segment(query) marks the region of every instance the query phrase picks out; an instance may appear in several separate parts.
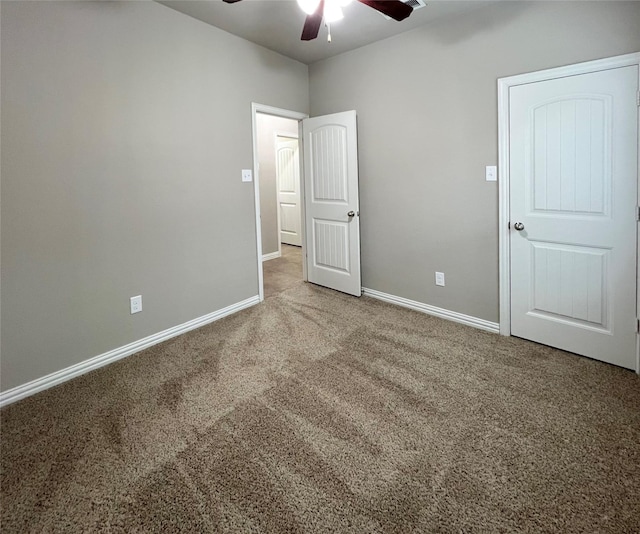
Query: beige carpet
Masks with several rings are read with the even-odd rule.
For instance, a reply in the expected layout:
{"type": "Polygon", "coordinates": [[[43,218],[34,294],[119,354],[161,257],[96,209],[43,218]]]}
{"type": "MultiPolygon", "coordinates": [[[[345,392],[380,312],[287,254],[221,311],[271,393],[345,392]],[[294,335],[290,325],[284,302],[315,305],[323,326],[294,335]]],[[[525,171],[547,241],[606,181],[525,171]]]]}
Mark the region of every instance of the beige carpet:
{"type": "Polygon", "coordinates": [[[301,248],[299,247],[281,244],[281,257],[277,259],[263,262],[264,282],[264,291],[265,299],[278,294],[299,284],[302,279],[302,259],[301,248]]]}
{"type": "Polygon", "coordinates": [[[640,524],[640,381],[634,373],[513,338],[505,338],[365,298],[358,299],[297,281],[291,285],[282,277],[262,304],[10,406],[2,410],[1,532],[401,532],[637,532],[640,524]]]}

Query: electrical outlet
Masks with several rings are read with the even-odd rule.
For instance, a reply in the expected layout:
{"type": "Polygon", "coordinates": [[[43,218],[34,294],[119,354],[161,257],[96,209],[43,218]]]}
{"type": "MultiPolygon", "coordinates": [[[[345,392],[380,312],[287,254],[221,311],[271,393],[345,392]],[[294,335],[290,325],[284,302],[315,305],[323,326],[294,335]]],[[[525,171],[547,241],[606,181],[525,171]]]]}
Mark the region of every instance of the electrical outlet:
{"type": "Polygon", "coordinates": [[[445,286],[445,277],[444,273],[440,272],[435,272],[435,284],[438,286],[445,286]]]}
{"type": "Polygon", "coordinates": [[[142,311],[142,299],[141,295],[139,295],[130,298],[130,313],[133,314],[138,313],[142,311]]]}

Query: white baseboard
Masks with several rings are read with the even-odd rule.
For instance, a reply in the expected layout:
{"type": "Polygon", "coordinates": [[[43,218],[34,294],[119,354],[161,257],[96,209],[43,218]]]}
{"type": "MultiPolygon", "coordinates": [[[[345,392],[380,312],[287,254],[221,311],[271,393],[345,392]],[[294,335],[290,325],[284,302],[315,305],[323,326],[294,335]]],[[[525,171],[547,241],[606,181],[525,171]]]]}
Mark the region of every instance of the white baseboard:
{"type": "Polygon", "coordinates": [[[366,288],[362,288],[363,294],[380,300],[425,313],[431,315],[463,324],[484,330],[494,333],[499,333],[499,324],[471,316],[433,306],[401,297],[366,288]]]}
{"type": "Polygon", "coordinates": [[[246,308],[256,305],[260,302],[258,295],[211,313],[189,321],[89,359],[69,367],[0,393],[0,407],[7,405],[91,371],[107,365],[169,339],[218,320],[246,308]]]}
{"type": "Polygon", "coordinates": [[[276,251],[268,254],[264,254],[262,257],[262,260],[263,262],[281,257],[281,253],[280,251],[276,251]]]}

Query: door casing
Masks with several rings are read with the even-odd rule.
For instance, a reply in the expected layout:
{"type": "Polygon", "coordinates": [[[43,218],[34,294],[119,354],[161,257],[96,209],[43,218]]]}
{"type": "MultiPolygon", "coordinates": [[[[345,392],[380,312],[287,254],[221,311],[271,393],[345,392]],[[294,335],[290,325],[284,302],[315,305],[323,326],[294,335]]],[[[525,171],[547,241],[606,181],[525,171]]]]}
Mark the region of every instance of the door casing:
{"type": "MultiPolygon", "coordinates": [[[[259,294],[259,299],[262,303],[264,299],[264,277],[262,261],[261,226],[260,199],[257,132],[257,113],[261,113],[274,116],[291,119],[298,121],[298,138],[302,139],[301,124],[302,119],[308,118],[308,114],[257,103],[251,103],[252,130],[253,158],[254,193],[255,215],[256,228],[257,266],[259,294]]],[[[304,219],[305,215],[304,206],[304,180],[300,180],[301,217],[302,249],[302,256],[306,259],[306,246],[304,238],[305,233],[304,219]]],[[[299,159],[301,166],[304,157],[303,150],[303,144],[299,142],[299,159]]],[[[307,281],[307,276],[306,261],[303,261],[303,280],[307,281]]],[[[303,169],[301,167],[300,172],[300,176],[302,176],[303,169]]]]}
{"type": "MultiPolygon", "coordinates": [[[[499,313],[500,335],[511,336],[510,246],[510,236],[509,223],[510,205],[509,196],[510,192],[509,125],[509,89],[514,86],[565,77],[640,64],[640,52],[628,54],[534,72],[498,79],[498,118],[499,178],[498,182],[499,192],[499,274],[500,308],[499,313]]],[[[636,372],[640,375],[640,334],[636,333],[636,372]]],[[[640,280],[640,236],[639,234],[636,255],[637,281],[640,280]]],[[[640,283],[636,285],[636,319],[638,315],[638,302],[640,302],[640,283]]],[[[638,205],[640,205],[640,156],[639,154],[638,169],[638,205]]],[[[640,110],[638,116],[638,126],[640,129],[640,110]]]]}

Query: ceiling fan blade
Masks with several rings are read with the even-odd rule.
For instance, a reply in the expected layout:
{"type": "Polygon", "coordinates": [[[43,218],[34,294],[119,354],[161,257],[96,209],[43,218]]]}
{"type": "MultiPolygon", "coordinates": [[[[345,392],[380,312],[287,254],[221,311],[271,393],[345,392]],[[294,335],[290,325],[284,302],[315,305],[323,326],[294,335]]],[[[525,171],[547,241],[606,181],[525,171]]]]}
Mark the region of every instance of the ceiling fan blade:
{"type": "Polygon", "coordinates": [[[400,0],[357,0],[360,2],[388,16],[397,21],[401,21],[409,17],[413,11],[413,8],[400,0]]]}
{"type": "Polygon", "coordinates": [[[231,4],[234,3],[241,1],[242,0],[223,0],[223,2],[231,4]]]}
{"type": "Polygon", "coordinates": [[[315,39],[318,35],[322,22],[324,10],[324,0],[320,0],[318,6],[313,14],[307,16],[302,30],[301,40],[307,41],[315,39]]]}

